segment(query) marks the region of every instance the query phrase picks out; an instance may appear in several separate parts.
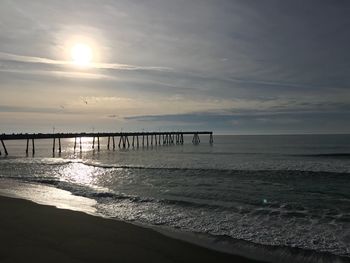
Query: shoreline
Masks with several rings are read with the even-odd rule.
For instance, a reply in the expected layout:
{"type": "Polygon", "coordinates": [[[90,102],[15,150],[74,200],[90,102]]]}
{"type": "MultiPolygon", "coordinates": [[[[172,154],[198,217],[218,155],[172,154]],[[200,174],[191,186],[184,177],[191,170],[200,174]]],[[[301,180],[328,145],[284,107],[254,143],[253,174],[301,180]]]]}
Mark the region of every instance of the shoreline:
{"type": "MultiPolygon", "coordinates": [[[[0,210],[1,208],[2,197],[7,198],[24,201],[36,205],[39,210],[47,208],[56,209],[68,212],[80,213],[103,220],[108,220],[119,224],[123,224],[143,230],[156,232],[162,236],[212,251],[233,256],[238,256],[249,261],[242,261],[245,262],[274,262],[272,263],[280,262],[291,263],[298,262],[302,263],[317,262],[348,262],[348,258],[324,252],[293,247],[265,245],[255,243],[226,236],[213,236],[202,233],[190,232],[166,226],[145,224],[135,221],[126,221],[115,218],[110,218],[98,213],[94,210],[95,200],[74,195],[67,191],[52,187],[53,186],[38,185],[34,183],[26,182],[26,187],[23,187],[23,182],[11,179],[0,179],[0,210]],[[59,200],[54,197],[59,195],[59,200]]],[[[12,213],[13,209],[6,209],[1,213],[12,213]]],[[[19,207],[25,210],[26,203],[19,207]]],[[[22,213],[24,224],[25,224],[26,217],[22,213]]],[[[241,262],[235,260],[234,262],[241,262]]]]}
{"type": "Polygon", "coordinates": [[[219,252],[166,236],[154,230],[115,220],[98,217],[75,211],[57,208],[52,206],[40,205],[28,200],[0,196],[0,210],[2,215],[0,219],[1,232],[0,261],[5,262],[124,262],[249,262],[263,262],[245,258],[241,256],[219,252]]]}

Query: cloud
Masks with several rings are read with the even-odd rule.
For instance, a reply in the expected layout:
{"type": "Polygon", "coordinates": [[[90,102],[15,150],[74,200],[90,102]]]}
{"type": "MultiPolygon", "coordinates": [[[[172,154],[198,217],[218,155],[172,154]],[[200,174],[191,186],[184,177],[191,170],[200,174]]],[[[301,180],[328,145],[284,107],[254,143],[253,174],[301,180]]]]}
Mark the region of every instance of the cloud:
{"type": "Polygon", "coordinates": [[[9,113],[24,113],[22,112],[31,113],[43,113],[43,114],[47,113],[51,114],[52,113],[57,113],[61,112],[61,108],[57,107],[58,108],[37,107],[25,106],[14,106],[4,105],[0,105],[0,113],[8,112],[9,113]]]}
{"type": "MultiPolygon", "coordinates": [[[[349,112],[350,98],[350,53],[346,52],[350,43],[349,18],[350,4],[344,0],[336,4],[330,1],[298,1],[287,0],[282,2],[274,0],[256,1],[223,0],[218,4],[212,0],[194,1],[170,1],[156,0],[131,2],[126,0],[114,1],[103,0],[99,1],[69,0],[61,1],[14,0],[0,2],[0,75],[1,105],[8,105],[2,111],[33,111],[39,115],[55,111],[49,105],[64,105],[64,109],[60,108],[67,117],[76,113],[90,115],[92,121],[111,121],[113,115],[135,127],[140,123],[145,126],[146,120],[163,127],[215,125],[223,130],[232,129],[233,122],[246,130],[265,131],[283,124],[292,131],[309,127],[305,120],[315,125],[330,117],[335,121],[349,112]],[[86,39],[96,52],[95,62],[88,68],[77,68],[69,59],[69,46],[77,39],[86,39]],[[79,98],[88,98],[86,104],[79,98]]],[[[347,125],[340,122],[333,125],[340,131],[348,130],[347,125]]]]}
{"type": "MultiPolygon", "coordinates": [[[[24,56],[13,54],[8,53],[0,52],[0,62],[2,61],[4,62],[9,61],[26,63],[41,64],[53,65],[60,66],[68,66],[72,68],[76,67],[75,63],[72,61],[55,60],[39,57],[28,56],[24,56]]],[[[124,70],[130,70],[161,71],[171,71],[171,68],[164,67],[150,66],[143,66],[123,64],[113,63],[91,63],[88,65],[88,69],[101,69],[124,70]]]]}
{"type": "Polygon", "coordinates": [[[320,117],[324,116],[337,115],[345,116],[350,113],[350,105],[345,103],[319,102],[312,103],[308,102],[297,102],[294,101],[290,102],[283,102],[279,105],[270,104],[266,105],[261,104],[260,108],[256,106],[251,105],[251,107],[237,108],[230,108],[218,110],[202,111],[180,114],[147,115],[131,116],[125,118],[125,119],[142,121],[145,122],[156,122],[171,121],[178,122],[201,123],[213,124],[220,122],[235,121],[245,119],[253,119],[260,122],[296,123],[297,122],[305,117],[315,116],[320,117]]]}
{"type": "Polygon", "coordinates": [[[182,114],[160,115],[146,115],[126,117],[126,120],[141,122],[150,127],[156,127],[160,126],[170,129],[174,127],[185,130],[211,130],[215,133],[234,134],[279,134],[302,133],[346,133],[350,128],[349,122],[347,121],[350,111],[345,112],[340,109],[331,111],[312,110],[306,111],[248,111],[230,112],[230,109],[225,112],[199,112],[182,114]]]}

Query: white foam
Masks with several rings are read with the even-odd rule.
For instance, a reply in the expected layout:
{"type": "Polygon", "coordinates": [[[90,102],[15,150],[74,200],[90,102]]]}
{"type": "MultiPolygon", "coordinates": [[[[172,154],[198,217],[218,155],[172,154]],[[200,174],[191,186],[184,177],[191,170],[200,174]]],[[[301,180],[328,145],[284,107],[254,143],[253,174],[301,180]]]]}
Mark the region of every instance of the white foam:
{"type": "Polygon", "coordinates": [[[54,206],[61,209],[67,209],[71,210],[84,212],[89,214],[93,214],[97,211],[94,206],[96,205],[96,201],[92,199],[87,198],[74,195],[67,191],[44,185],[41,184],[29,183],[21,181],[8,179],[0,179],[0,195],[16,198],[24,199],[29,200],[35,202],[39,204],[48,205],[54,206]]]}

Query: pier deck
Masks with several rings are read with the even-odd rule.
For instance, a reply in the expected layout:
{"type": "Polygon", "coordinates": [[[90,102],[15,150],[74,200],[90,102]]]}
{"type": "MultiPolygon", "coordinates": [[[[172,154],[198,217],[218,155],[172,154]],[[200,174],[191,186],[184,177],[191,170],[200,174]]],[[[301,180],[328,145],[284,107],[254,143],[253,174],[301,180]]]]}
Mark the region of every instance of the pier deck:
{"type": "MultiPolygon", "coordinates": [[[[184,135],[193,135],[192,143],[197,146],[200,142],[199,135],[209,135],[209,144],[213,143],[213,131],[190,131],[184,132],[120,132],[84,133],[86,132],[78,133],[36,133],[0,134],[0,141],[5,154],[8,155],[8,152],[4,142],[10,140],[26,140],[26,155],[29,151],[29,142],[32,141],[32,154],[35,155],[35,145],[34,141],[40,139],[53,139],[53,153],[56,153],[56,140],[58,140],[58,152],[61,153],[61,139],[71,138],[75,138],[74,151],[77,149],[77,141],[79,141],[79,146],[81,152],[82,148],[81,138],[93,138],[92,148],[95,149],[95,144],[97,144],[97,150],[100,150],[100,138],[108,138],[107,149],[113,148],[113,151],[116,147],[115,137],[119,138],[118,147],[123,149],[131,147],[146,147],[156,145],[180,145],[184,144],[184,135]]],[[[0,154],[1,156],[1,149],[0,154]]]]}

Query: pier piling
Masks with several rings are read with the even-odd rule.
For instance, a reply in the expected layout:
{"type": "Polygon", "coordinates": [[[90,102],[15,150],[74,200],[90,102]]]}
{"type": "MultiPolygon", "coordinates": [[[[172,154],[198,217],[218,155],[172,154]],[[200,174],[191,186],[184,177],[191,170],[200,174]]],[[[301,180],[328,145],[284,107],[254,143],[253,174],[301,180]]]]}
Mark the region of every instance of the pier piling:
{"type": "Polygon", "coordinates": [[[196,145],[200,144],[200,139],[198,133],[195,133],[193,137],[192,142],[195,146],[196,145]]]}
{"type": "Polygon", "coordinates": [[[62,139],[58,138],[59,146],[59,154],[61,154],[61,149],[62,151],[61,144],[61,140],[62,139]]]}
{"type": "Polygon", "coordinates": [[[53,141],[53,148],[52,149],[54,155],[55,152],[55,143],[56,145],[55,140],[56,139],[54,136],[53,141]]]}
{"type": "Polygon", "coordinates": [[[29,139],[25,139],[27,140],[26,145],[26,155],[28,155],[29,149],[29,139]]]}
{"type": "Polygon", "coordinates": [[[35,147],[34,138],[32,138],[32,151],[33,157],[35,154],[35,147]]]}
{"type": "Polygon", "coordinates": [[[126,140],[124,135],[122,138],[122,144],[124,150],[126,147],[126,140]]]}
{"type": "Polygon", "coordinates": [[[5,155],[7,156],[8,154],[8,152],[4,143],[2,139],[1,142],[1,143],[3,147],[5,155]]]}

